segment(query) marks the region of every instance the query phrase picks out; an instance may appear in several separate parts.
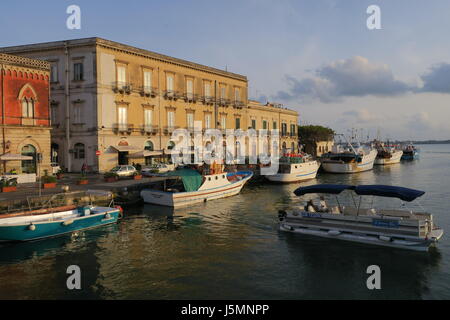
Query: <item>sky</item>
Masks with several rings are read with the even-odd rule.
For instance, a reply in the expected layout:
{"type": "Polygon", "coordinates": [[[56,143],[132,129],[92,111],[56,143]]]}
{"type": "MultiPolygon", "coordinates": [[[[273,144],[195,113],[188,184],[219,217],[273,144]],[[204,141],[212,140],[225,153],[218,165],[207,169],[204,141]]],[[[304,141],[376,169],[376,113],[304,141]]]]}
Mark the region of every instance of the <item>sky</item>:
{"type": "Polygon", "coordinates": [[[317,124],[330,127],[340,133],[348,133],[352,128],[359,129],[362,136],[405,140],[450,139],[450,4],[448,0],[236,0],[219,1],[215,0],[136,0],[120,1],[48,0],[36,1],[24,0],[20,2],[5,1],[0,26],[0,46],[7,46],[97,36],[160,53],[245,75],[249,78],[249,98],[280,103],[299,112],[301,124],[317,124]],[[66,26],[67,15],[66,10],[69,5],[78,5],[81,10],[81,30],[69,30],[66,26]],[[380,9],[381,29],[369,30],[366,21],[372,15],[367,13],[369,5],[377,5],[380,9]]]}

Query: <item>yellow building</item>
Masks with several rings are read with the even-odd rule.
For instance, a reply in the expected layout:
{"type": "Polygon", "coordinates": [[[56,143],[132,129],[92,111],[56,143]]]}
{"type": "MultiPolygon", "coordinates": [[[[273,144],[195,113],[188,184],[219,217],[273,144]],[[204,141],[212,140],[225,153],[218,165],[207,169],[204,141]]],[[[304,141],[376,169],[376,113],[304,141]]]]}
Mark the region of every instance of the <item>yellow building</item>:
{"type": "Polygon", "coordinates": [[[119,164],[144,161],[135,156],[146,151],[167,151],[172,146],[171,133],[177,128],[193,129],[195,121],[201,121],[203,129],[213,128],[222,129],[246,129],[253,126],[260,130],[266,125],[269,130],[276,128],[282,133],[280,148],[297,150],[296,125],[299,117],[296,112],[274,105],[264,105],[248,100],[248,81],[246,76],[233,73],[99,38],[81,39],[4,48],[0,51],[46,60],[51,63],[51,78],[52,142],[53,154],[57,155],[55,159],[70,171],[79,171],[84,162],[94,171],[104,172],[119,164]]]}

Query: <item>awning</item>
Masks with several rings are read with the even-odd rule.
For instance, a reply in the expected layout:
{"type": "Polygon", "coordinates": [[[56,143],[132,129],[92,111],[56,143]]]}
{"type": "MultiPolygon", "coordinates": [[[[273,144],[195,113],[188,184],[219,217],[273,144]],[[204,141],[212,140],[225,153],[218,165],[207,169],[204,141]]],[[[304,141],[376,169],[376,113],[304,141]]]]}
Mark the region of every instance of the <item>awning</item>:
{"type": "Polygon", "coordinates": [[[401,187],[384,185],[363,185],[361,186],[356,186],[355,193],[359,195],[369,195],[385,197],[389,197],[398,198],[404,201],[410,202],[421,196],[426,193],[423,191],[401,187]]]}
{"type": "Polygon", "coordinates": [[[143,158],[151,156],[159,156],[164,154],[163,151],[155,151],[143,150],[129,155],[128,154],[128,158],[143,158]]]}
{"type": "Polygon", "coordinates": [[[0,158],[1,161],[14,161],[29,160],[33,160],[33,157],[31,156],[26,156],[19,154],[6,153],[0,156],[0,158]]]}
{"type": "Polygon", "coordinates": [[[295,195],[300,196],[305,194],[316,193],[338,194],[345,190],[352,189],[356,187],[349,185],[325,184],[319,184],[317,185],[313,185],[299,188],[294,191],[295,195]]]}
{"type": "Polygon", "coordinates": [[[140,148],[133,146],[110,146],[120,152],[127,152],[140,150],[140,148]]]}

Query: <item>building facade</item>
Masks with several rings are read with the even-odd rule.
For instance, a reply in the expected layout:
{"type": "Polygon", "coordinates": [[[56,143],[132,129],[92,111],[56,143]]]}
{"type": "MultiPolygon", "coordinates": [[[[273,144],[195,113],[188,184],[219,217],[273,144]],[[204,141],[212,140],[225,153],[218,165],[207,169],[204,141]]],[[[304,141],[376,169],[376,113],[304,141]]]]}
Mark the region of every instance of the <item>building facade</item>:
{"type": "Polygon", "coordinates": [[[105,172],[118,164],[129,163],[129,156],[147,150],[167,150],[172,147],[171,134],[177,128],[193,129],[195,121],[201,121],[203,129],[213,128],[222,129],[246,129],[254,124],[257,130],[266,125],[269,130],[275,128],[283,132],[279,147],[298,148],[297,141],[294,137],[298,116],[296,112],[271,105],[264,105],[248,101],[248,82],[245,76],[221,70],[99,38],[82,39],[3,48],[0,51],[48,61],[51,66],[51,92],[52,148],[53,160],[58,162],[69,171],[79,171],[85,162],[93,171],[105,172]]]}
{"type": "Polygon", "coordinates": [[[49,105],[49,88],[50,66],[49,62],[0,53],[0,122],[1,128],[0,132],[1,154],[10,154],[31,156],[33,160],[17,161],[8,161],[3,164],[0,170],[8,172],[13,170],[19,173],[27,173],[41,175],[47,170],[51,173],[50,161],[51,157],[50,151],[51,131],[49,105]]]}

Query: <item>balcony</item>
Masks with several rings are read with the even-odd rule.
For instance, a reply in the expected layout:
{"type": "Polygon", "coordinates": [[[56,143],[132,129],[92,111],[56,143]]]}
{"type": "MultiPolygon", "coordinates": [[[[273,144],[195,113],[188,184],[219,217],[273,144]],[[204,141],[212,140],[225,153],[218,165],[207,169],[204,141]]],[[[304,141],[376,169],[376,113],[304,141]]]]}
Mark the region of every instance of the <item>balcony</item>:
{"type": "Polygon", "coordinates": [[[139,90],[142,97],[146,96],[147,97],[151,97],[153,98],[157,96],[158,94],[158,89],[154,87],[143,86],[139,88],[141,89],[139,90]]]}
{"type": "Polygon", "coordinates": [[[159,126],[155,125],[143,125],[141,128],[141,132],[144,136],[145,134],[149,135],[155,135],[157,134],[159,130],[159,126]]]}
{"type": "Polygon", "coordinates": [[[221,106],[228,106],[230,104],[230,100],[225,98],[221,98],[218,100],[218,104],[221,106]]]}
{"type": "Polygon", "coordinates": [[[236,108],[240,109],[244,107],[245,105],[245,103],[244,102],[239,100],[235,100],[234,102],[233,100],[233,107],[236,108]]]}
{"type": "Polygon", "coordinates": [[[114,82],[113,85],[113,90],[115,93],[119,93],[124,94],[124,93],[129,94],[131,94],[132,90],[132,86],[131,83],[123,82],[114,82]]]}
{"type": "Polygon", "coordinates": [[[178,126],[165,126],[163,132],[165,135],[172,134],[175,130],[179,128],[178,126]]]}
{"type": "Polygon", "coordinates": [[[125,133],[129,135],[133,132],[134,126],[133,124],[120,123],[117,123],[113,124],[113,132],[116,134],[120,134],[118,133],[124,134],[126,134],[125,133]]]}
{"type": "Polygon", "coordinates": [[[206,105],[213,105],[214,103],[214,98],[210,96],[204,96],[201,98],[201,102],[206,105]]]}
{"type": "Polygon", "coordinates": [[[197,94],[189,93],[184,93],[183,96],[183,98],[185,102],[189,102],[196,103],[198,99],[198,95],[197,94]]]}
{"type": "Polygon", "coordinates": [[[172,100],[176,101],[180,96],[179,92],[171,90],[165,90],[163,96],[165,99],[172,100]]]}

